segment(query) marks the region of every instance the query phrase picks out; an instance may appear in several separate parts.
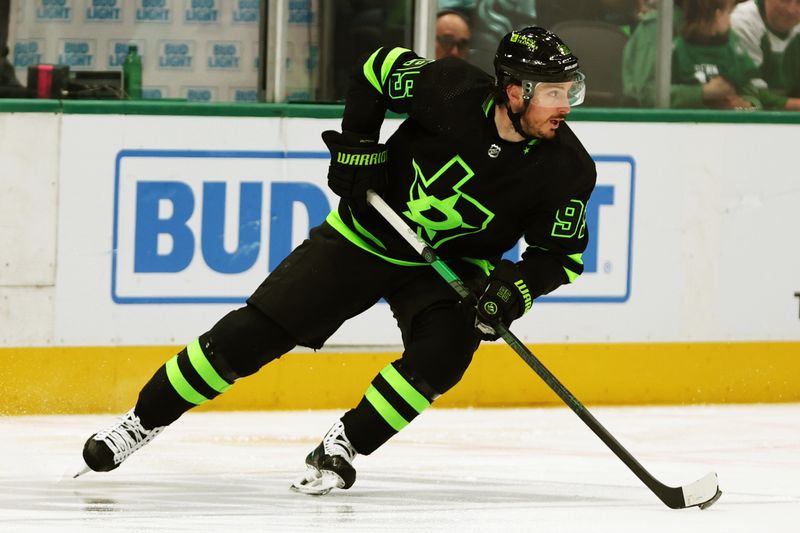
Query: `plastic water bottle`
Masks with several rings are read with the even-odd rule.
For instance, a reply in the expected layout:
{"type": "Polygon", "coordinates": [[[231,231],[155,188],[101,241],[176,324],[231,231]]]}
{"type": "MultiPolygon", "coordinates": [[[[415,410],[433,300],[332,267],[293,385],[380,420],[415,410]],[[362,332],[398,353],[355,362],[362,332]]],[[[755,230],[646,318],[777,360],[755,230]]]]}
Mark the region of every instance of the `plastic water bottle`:
{"type": "Polygon", "coordinates": [[[128,52],[123,64],[123,81],[125,93],[128,99],[140,99],[142,94],[142,68],[141,57],[138,53],[138,45],[132,42],[128,45],[128,52]]]}

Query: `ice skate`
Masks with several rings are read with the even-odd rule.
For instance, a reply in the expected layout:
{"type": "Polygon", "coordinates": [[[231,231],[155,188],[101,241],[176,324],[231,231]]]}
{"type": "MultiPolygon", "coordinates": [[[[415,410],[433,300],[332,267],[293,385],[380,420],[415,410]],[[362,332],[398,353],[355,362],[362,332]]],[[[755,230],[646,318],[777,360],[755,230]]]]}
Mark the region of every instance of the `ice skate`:
{"type": "Polygon", "coordinates": [[[86,466],[73,477],[77,477],[89,471],[104,472],[110,471],[118,467],[126,458],[149,442],[164,429],[164,426],[148,430],[143,427],[139,418],[132,409],[122,416],[114,425],[89,437],[84,446],[83,456],[86,466]]]}
{"type": "Polygon", "coordinates": [[[345,435],[343,422],[338,421],[327,433],[320,444],[306,457],[306,472],[293,483],[291,488],[298,492],[313,495],[324,495],[328,493],[334,488],[347,489],[352,486],[356,478],[356,472],[352,465],[352,461],[356,457],[357,453],[345,435]]]}

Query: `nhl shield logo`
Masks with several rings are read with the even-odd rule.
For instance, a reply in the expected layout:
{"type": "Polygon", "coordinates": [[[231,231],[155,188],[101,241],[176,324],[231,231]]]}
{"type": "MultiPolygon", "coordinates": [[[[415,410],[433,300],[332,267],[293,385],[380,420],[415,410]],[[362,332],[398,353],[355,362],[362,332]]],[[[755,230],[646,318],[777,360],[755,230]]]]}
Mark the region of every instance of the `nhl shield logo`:
{"type": "Polygon", "coordinates": [[[498,145],[494,144],[492,144],[489,149],[488,152],[489,157],[493,158],[497,158],[499,156],[501,149],[498,145]]]}

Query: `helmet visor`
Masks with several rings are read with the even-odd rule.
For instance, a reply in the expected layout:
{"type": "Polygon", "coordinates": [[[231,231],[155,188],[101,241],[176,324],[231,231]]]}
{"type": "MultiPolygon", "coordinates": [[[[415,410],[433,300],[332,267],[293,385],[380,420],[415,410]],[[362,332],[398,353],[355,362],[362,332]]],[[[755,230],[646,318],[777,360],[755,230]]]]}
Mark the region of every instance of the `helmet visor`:
{"type": "Polygon", "coordinates": [[[580,72],[576,72],[572,81],[558,82],[549,82],[541,81],[535,83],[531,101],[538,106],[545,107],[567,107],[580,105],[584,101],[586,89],[585,82],[585,76],[580,72]]]}

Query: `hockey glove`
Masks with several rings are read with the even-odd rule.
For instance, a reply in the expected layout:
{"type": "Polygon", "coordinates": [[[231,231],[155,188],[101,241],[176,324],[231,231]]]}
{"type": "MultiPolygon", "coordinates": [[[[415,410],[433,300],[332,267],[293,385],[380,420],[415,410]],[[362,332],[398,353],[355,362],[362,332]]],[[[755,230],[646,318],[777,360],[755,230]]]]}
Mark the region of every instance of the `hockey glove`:
{"type": "Polygon", "coordinates": [[[494,269],[488,279],[486,287],[477,304],[476,315],[476,328],[483,340],[495,340],[499,338],[494,326],[500,323],[507,327],[516,319],[529,310],[532,304],[532,298],[521,273],[513,262],[503,259],[494,269]]]}
{"type": "Polygon", "coordinates": [[[380,195],[385,189],[387,181],[387,151],[385,146],[368,137],[348,132],[341,133],[331,130],[322,132],[322,138],[331,153],[331,160],[328,173],[328,186],[335,194],[348,201],[355,210],[364,212],[368,208],[366,193],[370,188],[380,195]]]}

